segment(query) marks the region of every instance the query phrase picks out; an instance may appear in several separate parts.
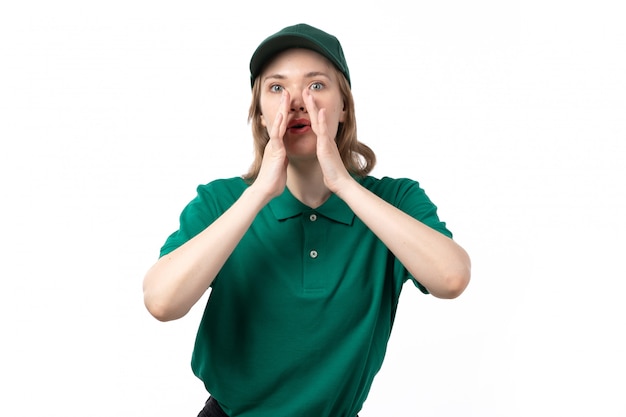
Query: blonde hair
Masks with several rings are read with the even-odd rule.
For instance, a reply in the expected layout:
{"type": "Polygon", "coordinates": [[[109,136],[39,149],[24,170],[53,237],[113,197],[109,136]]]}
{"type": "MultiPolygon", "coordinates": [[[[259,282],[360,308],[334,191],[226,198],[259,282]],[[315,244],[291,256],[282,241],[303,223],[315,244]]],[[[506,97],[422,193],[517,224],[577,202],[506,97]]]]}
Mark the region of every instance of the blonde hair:
{"type": "MultiPolygon", "coordinates": [[[[357,140],[357,133],[354,101],[348,81],[341,72],[335,69],[337,79],[345,107],[345,121],[339,124],[336,140],[340,155],[346,169],[353,175],[359,177],[364,177],[371,172],[376,163],[376,156],[371,148],[357,140]]],[[[252,99],[247,120],[251,125],[254,150],[254,159],[248,171],[242,178],[251,184],[257,177],[261,167],[264,151],[269,139],[269,135],[266,128],[261,124],[260,94],[261,96],[260,77],[256,77],[252,89],[252,99]]]]}

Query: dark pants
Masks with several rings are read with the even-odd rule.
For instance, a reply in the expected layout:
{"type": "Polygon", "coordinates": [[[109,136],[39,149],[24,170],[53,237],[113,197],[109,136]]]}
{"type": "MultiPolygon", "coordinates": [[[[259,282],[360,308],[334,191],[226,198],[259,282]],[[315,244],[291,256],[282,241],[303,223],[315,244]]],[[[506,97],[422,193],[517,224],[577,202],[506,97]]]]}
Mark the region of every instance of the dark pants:
{"type": "Polygon", "coordinates": [[[209,397],[209,398],[206,402],[205,406],[198,415],[198,417],[229,417],[221,408],[218,403],[213,397],[209,397]]]}
{"type": "Polygon", "coordinates": [[[227,415],[221,408],[217,402],[213,397],[209,397],[209,398],[206,402],[205,406],[198,415],[198,417],[228,417],[227,415]]]}

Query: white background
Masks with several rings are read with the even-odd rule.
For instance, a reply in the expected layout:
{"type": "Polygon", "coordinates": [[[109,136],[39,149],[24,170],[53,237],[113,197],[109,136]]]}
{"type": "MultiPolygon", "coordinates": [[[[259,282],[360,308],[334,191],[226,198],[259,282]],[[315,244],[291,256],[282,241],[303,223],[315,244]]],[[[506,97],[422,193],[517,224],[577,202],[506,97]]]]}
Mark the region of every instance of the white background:
{"type": "Polygon", "coordinates": [[[253,153],[247,117],[250,94],[247,65],[250,55],[262,39],[285,26],[305,21],[339,36],[352,73],[360,139],[374,148],[380,161],[372,175],[407,176],[419,181],[473,261],[472,283],[457,300],[438,300],[405,286],[386,361],[360,416],[626,416],[624,271],[626,192],[626,27],[619,1],[385,1],[374,4],[335,1],[299,2],[97,1],[5,1],[0,8],[0,220],[2,260],[0,264],[1,384],[0,416],[196,416],[207,395],[188,365],[202,305],[177,322],[159,323],[143,307],[141,280],[199,184],[245,172],[253,153]]]}

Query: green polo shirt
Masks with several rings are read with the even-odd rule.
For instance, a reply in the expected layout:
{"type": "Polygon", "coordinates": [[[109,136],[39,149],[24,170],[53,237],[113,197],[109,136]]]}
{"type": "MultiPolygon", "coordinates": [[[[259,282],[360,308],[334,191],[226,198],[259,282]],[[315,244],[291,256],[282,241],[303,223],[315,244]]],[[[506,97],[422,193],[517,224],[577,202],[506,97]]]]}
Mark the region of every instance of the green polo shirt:
{"type": "MultiPolygon", "coordinates": [[[[240,417],[354,417],[363,406],[374,377],[382,365],[403,283],[412,277],[394,256],[341,199],[333,195],[320,207],[313,209],[303,204],[287,190],[262,209],[215,279],[198,331],[192,358],[192,370],[229,415],[240,417]]],[[[161,249],[161,256],[175,249],[206,228],[238,199],[247,186],[240,177],[215,181],[198,187],[196,196],[181,213],[179,230],[172,234],[161,249]]],[[[415,180],[367,177],[359,180],[365,188],[431,227],[451,237],[444,223],[439,220],[436,208],[415,180]]],[[[425,293],[426,289],[412,280],[425,293]]]]}

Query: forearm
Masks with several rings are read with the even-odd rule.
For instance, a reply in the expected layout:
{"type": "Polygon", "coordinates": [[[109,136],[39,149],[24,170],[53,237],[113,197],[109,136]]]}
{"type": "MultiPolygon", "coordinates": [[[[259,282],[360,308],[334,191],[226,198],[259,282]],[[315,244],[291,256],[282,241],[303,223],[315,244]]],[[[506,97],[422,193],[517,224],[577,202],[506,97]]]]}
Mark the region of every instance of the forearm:
{"type": "Polygon", "coordinates": [[[440,298],[454,298],[461,294],[469,282],[471,265],[469,257],[463,248],[451,239],[417,220],[393,206],[352,180],[346,184],[338,194],[351,208],[354,212],[393,253],[407,269],[409,273],[428,289],[431,294],[440,298]]]}
{"type": "Polygon", "coordinates": [[[206,229],[172,252],[160,258],[146,274],[143,285],[145,305],[152,315],[162,321],[174,320],[184,316],[208,289],[222,267],[250,226],[256,215],[268,201],[267,197],[250,186],[231,207],[206,229]]]}

